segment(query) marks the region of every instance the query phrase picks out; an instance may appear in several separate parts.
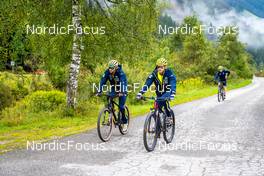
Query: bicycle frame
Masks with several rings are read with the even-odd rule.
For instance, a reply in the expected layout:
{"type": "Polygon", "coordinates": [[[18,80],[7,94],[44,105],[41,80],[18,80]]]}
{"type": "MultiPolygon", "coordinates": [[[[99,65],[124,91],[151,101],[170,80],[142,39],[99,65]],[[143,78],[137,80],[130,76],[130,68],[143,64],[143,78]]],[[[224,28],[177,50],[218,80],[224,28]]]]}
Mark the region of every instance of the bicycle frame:
{"type": "Polygon", "coordinates": [[[111,114],[112,112],[114,118],[113,121],[115,125],[116,126],[118,122],[118,119],[115,112],[115,108],[113,107],[117,106],[118,107],[118,111],[120,111],[119,105],[114,101],[114,98],[116,98],[119,96],[110,97],[112,96],[106,95],[107,97],[107,102],[108,102],[106,106],[106,108],[107,106],[109,110],[110,108],[111,114]]]}
{"type": "MultiPolygon", "coordinates": [[[[160,113],[164,113],[165,115],[165,112],[164,112],[159,108],[158,101],[164,101],[168,102],[168,99],[157,98],[153,97],[143,97],[143,99],[147,100],[145,99],[155,100],[154,103],[153,108],[150,108],[150,110],[154,112],[156,118],[155,119],[156,129],[157,127],[160,129],[156,130],[157,136],[160,132],[161,134],[162,129],[161,128],[162,126],[160,118],[160,113]]],[[[168,108],[170,109],[169,102],[168,104],[168,108]]]]}
{"type": "Polygon", "coordinates": [[[167,143],[171,143],[172,140],[175,132],[175,122],[174,113],[171,114],[173,118],[171,119],[167,119],[166,116],[166,108],[164,111],[159,105],[158,101],[164,101],[167,103],[167,107],[169,111],[173,111],[170,108],[168,101],[169,99],[158,98],[150,97],[142,97],[142,99],[148,99],[155,100],[154,102],[154,106],[149,110],[151,110],[148,116],[146,117],[144,125],[143,135],[143,139],[144,145],[146,149],[148,152],[153,151],[157,143],[158,138],[160,138],[160,134],[163,133],[163,137],[166,142],[167,143]],[[149,143],[149,137],[152,138],[151,143],[149,143]],[[170,132],[171,136],[169,138],[167,137],[170,132]],[[166,129],[172,129],[171,132],[166,129]]]}
{"type": "Polygon", "coordinates": [[[222,81],[220,81],[218,87],[218,100],[220,103],[222,97],[222,100],[226,99],[224,98],[225,94],[225,91],[224,86],[222,81]]]}
{"type": "Polygon", "coordinates": [[[223,84],[224,83],[220,81],[220,85],[218,85],[219,90],[222,90],[224,88],[223,84]]]}

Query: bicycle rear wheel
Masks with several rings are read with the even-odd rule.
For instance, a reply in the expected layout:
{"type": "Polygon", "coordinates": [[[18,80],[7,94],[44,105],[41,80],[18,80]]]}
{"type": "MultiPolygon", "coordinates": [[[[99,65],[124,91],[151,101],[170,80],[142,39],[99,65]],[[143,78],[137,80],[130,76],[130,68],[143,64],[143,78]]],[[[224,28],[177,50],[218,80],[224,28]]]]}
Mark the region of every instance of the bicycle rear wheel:
{"type": "MultiPolygon", "coordinates": [[[[128,133],[129,124],[130,120],[130,116],[128,107],[126,105],[125,107],[125,115],[127,119],[127,124],[122,124],[122,122],[119,126],[119,130],[122,135],[124,135],[128,133]]],[[[118,116],[121,117],[121,114],[118,116]]]]}
{"type": "Polygon", "coordinates": [[[113,121],[112,118],[113,115],[112,114],[108,108],[103,108],[99,114],[97,124],[97,131],[100,139],[104,142],[110,141],[109,140],[112,134],[113,121]]]}
{"type": "Polygon", "coordinates": [[[167,143],[171,143],[174,137],[175,131],[175,118],[174,113],[171,109],[170,114],[172,115],[169,117],[166,116],[166,119],[164,119],[164,126],[163,124],[164,128],[163,135],[164,139],[166,142],[167,143]]]}
{"type": "Polygon", "coordinates": [[[143,139],[144,145],[147,151],[149,152],[153,151],[156,145],[157,141],[157,127],[155,113],[151,112],[147,117],[144,124],[143,135],[143,139]]]}

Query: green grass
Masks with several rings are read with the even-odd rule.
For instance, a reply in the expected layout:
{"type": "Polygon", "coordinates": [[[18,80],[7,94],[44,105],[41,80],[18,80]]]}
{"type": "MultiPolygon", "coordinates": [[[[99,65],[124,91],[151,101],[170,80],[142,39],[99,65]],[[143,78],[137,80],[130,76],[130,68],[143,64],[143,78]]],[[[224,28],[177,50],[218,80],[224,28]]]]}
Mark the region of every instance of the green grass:
{"type": "MultiPolygon", "coordinates": [[[[56,113],[42,113],[36,114],[31,114],[32,117],[26,119],[23,123],[16,126],[9,126],[0,121],[0,153],[3,153],[12,150],[16,148],[25,148],[27,141],[45,141],[66,136],[86,131],[95,128],[98,114],[98,109],[103,105],[99,105],[92,111],[86,116],[69,117],[59,118],[56,113]]],[[[175,99],[170,105],[175,105],[195,100],[213,95],[217,93],[217,85],[203,85],[195,89],[195,86],[191,86],[187,87],[179,86],[177,90],[177,95],[175,99]]],[[[151,106],[152,102],[145,102],[138,105],[129,105],[129,107],[132,117],[135,117],[139,115],[142,115],[148,112],[151,106]]],[[[251,80],[235,80],[230,82],[228,88],[233,89],[239,88],[247,85],[251,83],[251,80]]]]}

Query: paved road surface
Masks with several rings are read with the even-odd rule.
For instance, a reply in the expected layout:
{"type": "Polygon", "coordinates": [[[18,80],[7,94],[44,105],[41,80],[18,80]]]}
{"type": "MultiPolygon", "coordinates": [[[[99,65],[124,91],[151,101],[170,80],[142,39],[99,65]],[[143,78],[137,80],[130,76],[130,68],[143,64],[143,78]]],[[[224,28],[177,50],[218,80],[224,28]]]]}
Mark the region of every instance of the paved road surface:
{"type": "Polygon", "coordinates": [[[129,175],[133,176],[140,175],[207,176],[264,176],[264,79],[256,78],[252,85],[236,90],[230,91],[226,101],[222,103],[218,103],[215,96],[180,105],[173,108],[176,115],[176,133],[173,143],[169,145],[165,145],[162,138],[158,144],[154,152],[147,153],[143,146],[142,131],[145,115],[132,120],[130,133],[126,136],[121,136],[116,128],[115,132],[110,142],[106,143],[101,143],[95,130],[90,131],[82,134],[70,136],[55,142],[51,141],[45,144],[47,149],[47,145],[62,145],[62,149],[69,148],[68,151],[54,150],[44,150],[44,143],[42,146],[35,144],[36,149],[14,151],[0,156],[0,175],[7,176],[17,176],[21,175],[30,176],[48,175],[75,176],[94,176],[129,175]],[[81,147],[86,148],[81,151],[81,147]]]}

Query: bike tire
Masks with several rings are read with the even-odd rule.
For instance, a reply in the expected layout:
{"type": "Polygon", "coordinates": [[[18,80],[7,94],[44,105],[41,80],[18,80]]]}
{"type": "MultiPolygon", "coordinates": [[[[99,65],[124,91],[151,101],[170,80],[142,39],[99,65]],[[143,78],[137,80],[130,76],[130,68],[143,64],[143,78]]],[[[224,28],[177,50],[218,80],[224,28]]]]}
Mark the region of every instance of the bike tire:
{"type": "Polygon", "coordinates": [[[113,124],[113,120],[112,118],[113,116],[111,112],[108,108],[103,108],[100,112],[98,117],[97,124],[97,130],[99,138],[104,142],[106,142],[110,140],[112,134],[113,124]],[[109,118],[109,130],[106,136],[104,134],[103,136],[101,125],[101,119],[102,121],[105,113],[106,112],[108,112],[110,117],[109,118]]]}
{"type": "Polygon", "coordinates": [[[165,118],[163,121],[164,124],[163,125],[164,128],[163,133],[164,140],[165,140],[167,144],[172,142],[173,138],[174,138],[175,130],[175,118],[174,113],[172,110],[170,111],[172,120],[172,125],[171,123],[169,127],[168,124],[167,125],[165,118]],[[168,137],[167,129],[170,129],[168,128],[172,128],[170,137],[168,137]]]}
{"type": "Polygon", "coordinates": [[[222,100],[225,101],[225,92],[223,88],[222,91],[222,100]]]}
{"type": "MultiPolygon", "coordinates": [[[[129,110],[127,106],[125,106],[125,112],[127,113],[125,113],[127,116],[127,125],[126,129],[122,128],[125,126],[122,124],[119,125],[119,130],[122,135],[124,135],[128,133],[130,119],[130,115],[129,110]]],[[[121,117],[120,114],[119,117],[121,117]]]]}
{"type": "Polygon", "coordinates": [[[218,102],[221,102],[221,93],[219,89],[218,92],[218,102]]]}
{"type": "Polygon", "coordinates": [[[151,112],[147,117],[145,120],[143,132],[143,140],[145,149],[149,152],[153,151],[155,148],[157,141],[157,126],[156,122],[157,123],[155,115],[155,113],[151,112]],[[149,131],[151,120],[153,120],[154,124],[154,128],[155,128],[153,132],[154,136],[153,138],[153,142],[152,145],[149,146],[148,142],[147,135],[149,131]]]}

